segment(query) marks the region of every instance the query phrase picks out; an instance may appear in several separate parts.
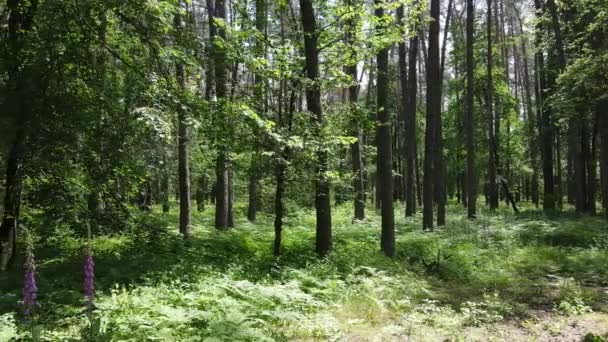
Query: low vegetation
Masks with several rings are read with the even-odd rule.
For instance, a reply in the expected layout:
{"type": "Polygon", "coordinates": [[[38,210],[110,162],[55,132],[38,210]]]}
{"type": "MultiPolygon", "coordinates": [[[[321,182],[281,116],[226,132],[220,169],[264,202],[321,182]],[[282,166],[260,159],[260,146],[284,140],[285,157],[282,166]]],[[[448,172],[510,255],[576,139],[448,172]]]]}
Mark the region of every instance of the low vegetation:
{"type": "Polygon", "coordinates": [[[378,246],[379,217],[375,216],[360,222],[351,222],[349,207],[340,207],[335,214],[335,248],[326,259],[319,259],[312,247],[314,239],[314,212],[292,212],[286,219],[284,255],[276,259],[272,254],[272,216],[261,216],[257,224],[239,221],[236,229],[222,233],[213,228],[212,216],[208,211],[195,216],[194,237],[185,241],[173,226],[177,213],[162,214],[159,209],[140,217],[145,223],[124,234],[94,238],[92,244],[95,263],[97,296],[92,308],[87,310],[83,298],[83,271],[85,239],[74,238],[79,233],[57,228],[44,237],[34,237],[38,272],[39,305],[30,320],[22,319],[19,301],[22,275],[19,270],[0,275],[0,340],[74,341],[78,340],[101,341],[200,341],[370,340],[377,338],[389,341],[411,337],[415,340],[464,339],[486,340],[488,334],[532,340],[583,338],[599,341],[608,333],[607,294],[608,278],[608,230],[603,219],[565,214],[551,218],[531,210],[516,214],[506,211],[483,215],[471,222],[456,211],[448,213],[447,227],[434,233],[424,233],[419,230],[420,217],[397,220],[397,253],[394,259],[384,257],[378,246]]]}

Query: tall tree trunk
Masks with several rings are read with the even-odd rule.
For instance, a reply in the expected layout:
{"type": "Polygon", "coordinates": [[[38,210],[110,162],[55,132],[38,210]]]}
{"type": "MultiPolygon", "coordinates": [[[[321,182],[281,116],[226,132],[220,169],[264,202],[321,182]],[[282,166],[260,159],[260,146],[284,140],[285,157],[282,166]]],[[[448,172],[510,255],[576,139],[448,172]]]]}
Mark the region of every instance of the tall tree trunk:
{"type": "MultiPolygon", "coordinates": [[[[381,238],[381,247],[385,255],[392,257],[395,253],[394,209],[393,204],[392,145],[391,122],[388,101],[389,86],[388,69],[388,57],[389,47],[387,46],[379,51],[377,57],[377,70],[378,74],[377,87],[377,136],[378,152],[377,165],[378,185],[380,190],[381,214],[382,221],[381,238]]],[[[376,0],[376,5],[375,16],[380,19],[384,17],[384,8],[381,1],[376,0]]],[[[381,31],[383,27],[376,28],[381,31]]]]}
{"type": "MultiPolygon", "coordinates": [[[[191,193],[189,159],[189,148],[190,134],[187,119],[187,114],[181,105],[177,108],[178,114],[178,176],[180,203],[180,222],[179,227],[180,233],[185,237],[191,237],[191,193]]],[[[178,86],[181,92],[186,92],[185,68],[183,62],[178,61],[176,65],[176,75],[178,86]]],[[[177,41],[180,42],[184,40],[183,33],[184,29],[181,14],[175,14],[175,24],[177,35],[177,41]]]]}
{"type": "Polygon", "coordinates": [[[29,122],[31,110],[28,105],[28,93],[26,89],[33,81],[27,81],[23,74],[24,67],[21,52],[25,36],[31,29],[34,15],[38,5],[38,0],[23,1],[13,0],[7,2],[6,8],[9,12],[8,23],[8,31],[9,61],[7,61],[8,73],[9,96],[2,108],[3,112],[16,118],[16,132],[13,143],[10,149],[6,167],[4,207],[0,229],[0,271],[5,271],[16,253],[17,239],[17,229],[21,204],[22,186],[24,174],[24,164],[27,147],[26,143],[29,133],[29,122]]]}
{"type": "MultiPolygon", "coordinates": [[[[362,221],[365,217],[365,178],[362,151],[363,153],[363,134],[362,134],[360,113],[358,105],[358,99],[359,87],[357,71],[357,64],[354,63],[357,59],[356,47],[354,45],[354,36],[356,32],[358,17],[349,19],[346,36],[346,43],[350,50],[351,58],[353,64],[345,67],[345,73],[351,77],[352,83],[348,89],[348,99],[353,120],[353,135],[358,139],[350,145],[352,163],[353,185],[354,218],[362,221]]],[[[352,0],[348,0],[347,4],[352,6],[352,0]]]]}
{"type": "MultiPolygon", "coordinates": [[[[544,188],[543,210],[548,211],[555,210],[556,198],[554,176],[553,144],[554,140],[554,132],[551,111],[549,107],[544,103],[549,94],[548,89],[549,84],[546,72],[543,53],[539,50],[536,55],[539,96],[536,104],[540,110],[539,120],[540,142],[541,147],[544,188]]],[[[536,25],[536,42],[538,46],[542,45],[543,30],[542,15],[543,10],[540,0],[534,0],[535,8],[539,19],[536,25]]]]}
{"type": "MultiPolygon", "coordinates": [[[[443,41],[441,51],[441,57],[437,57],[439,65],[437,80],[438,85],[436,91],[436,107],[435,139],[434,170],[435,178],[434,195],[437,206],[437,226],[444,226],[446,217],[446,173],[445,164],[443,153],[444,148],[443,133],[442,106],[442,99],[443,81],[445,65],[445,59],[451,14],[453,0],[449,0],[447,10],[444,31],[443,41]]],[[[437,50],[439,49],[439,26],[440,14],[438,9],[435,18],[437,22],[435,30],[437,31],[434,39],[436,40],[437,50]]]]}
{"type": "MultiPolygon", "coordinates": [[[[259,201],[260,171],[260,154],[258,150],[259,141],[256,136],[255,144],[249,171],[249,187],[248,185],[249,199],[247,217],[250,222],[255,222],[258,210],[257,205],[259,201]]],[[[256,110],[261,117],[265,117],[266,108],[265,91],[265,81],[261,72],[254,75],[254,95],[256,103],[256,110]]],[[[259,34],[266,35],[267,19],[266,0],[256,0],[255,26],[259,34]]],[[[257,39],[255,48],[257,57],[266,59],[266,50],[264,41],[261,39],[257,39]]]]}
{"type": "Polygon", "coordinates": [[[416,205],[417,189],[420,190],[416,178],[418,173],[416,164],[417,156],[417,136],[416,132],[417,124],[417,90],[418,86],[417,77],[417,60],[419,44],[418,33],[410,39],[409,46],[407,86],[407,100],[405,129],[406,155],[406,216],[413,216],[416,212],[416,205]]]}
{"type": "Polygon", "coordinates": [[[587,160],[588,163],[587,168],[587,201],[586,210],[589,214],[594,215],[596,214],[596,194],[597,172],[597,139],[599,122],[598,117],[596,112],[593,116],[590,135],[589,150],[589,154],[587,160]]]}
{"type": "Polygon", "coordinates": [[[473,48],[474,43],[473,39],[474,27],[474,0],[467,0],[466,41],[466,54],[467,88],[465,104],[466,109],[465,114],[466,148],[467,152],[466,185],[468,216],[470,218],[476,218],[476,204],[477,190],[475,164],[475,120],[473,99],[474,93],[474,63],[473,48]]]}
{"type": "Polygon", "coordinates": [[[423,199],[424,203],[423,214],[423,229],[433,230],[434,223],[433,214],[433,207],[435,194],[434,187],[442,185],[435,184],[435,180],[436,167],[435,158],[438,158],[436,146],[437,146],[437,125],[438,121],[437,117],[440,113],[440,79],[439,40],[439,13],[440,11],[439,0],[431,0],[431,16],[432,20],[429,25],[428,59],[426,64],[427,68],[427,76],[426,81],[427,85],[426,100],[426,121],[425,144],[425,153],[423,183],[423,199]]]}
{"type": "Polygon", "coordinates": [[[492,75],[493,71],[493,60],[492,56],[493,46],[492,42],[493,38],[492,33],[492,0],[487,0],[487,30],[486,34],[487,38],[487,88],[486,103],[488,111],[488,135],[489,141],[488,158],[488,190],[490,211],[494,211],[499,205],[497,182],[497,153],[498,149],[497,145],[496,136],[499,132],[495,131],[496,126],[495,121],[500,119],[495,116],[493,104],[493,79],[492,75]]]}
{"type": "MultiPolygon", "coordinates": [[[[304,42],[307,78],[313,83],[307,85],[306,95],[307,109],[312,113],[317,132],[317,137],[321,137],[321,129],[325,119],[322,111],[320,86],[318,82],[320,77],[319,64],[318,36],[316,20],[313,4],[313,0],[300,0],[301,18],[304,34],[304,42]]],[[[328,169],[328,154],[319,146],[316,153],[317,157],[317,166],[315,184],[315,189],[316,193],[315,198],[316,216],[317,220],[316,225],[316,251],[321,256],[325,256],[331,248],[332,240],[331,206],[330,203],[330,191],[329,184],[326,173],[328,169]]]]}
{"type": "MultiPolygon", "coordinates": [[[[403,170],[399,172],[403,175],[401,185],[403,193],[403,199],[406,205],[406,217],[409,216],[407,212],[407,205],[409,192],[407,179],[408,175],[408,140],[412,138],[407,136],[407,128],[408,122],[407,118],[408,114],[408,80],[407,57],[406,41],[403,32],[401,32],[401,38],[398,45],[398,57],[400,101],[399,125],[397,125],[397,136],[403,135],[403,151],[397,152],[397,153],[404,162],[403,170]]],[[[397,10],[396,16],[399,25],[404,25],[404,5],[401,5],[397,10]]]]}
{"type": "Polygon", "coordinates": [[[608,100],[604,99],[597,105],[598,127],[600,146],[600,162],[602,206],[606,219],[608,220],[608,100]]]}
{"type": "MultiPolygon", "coordinates": [[[[523,74],[524,81],[525,101],[527,112],[527,130],[529,137],[529,150],[533,175],[532,176],[530,188],[532,201],[538,209],[539,203],[539,190],[538,167],[538,149],[537,144],[538,140],[537,125],[537,117],[535,109],[533,108],[532,101],[530,81],[530,76],[528,62],[528,56],[526,38],[522,36],[521,43],[524,76],[523,74]]],[[[515,5],[516,15],[519,25],[519,31],[520,35],[524,35],[522,19],[519,11],[515,5]]]]}
{"type": "MultiPolygon", "coordinates": [[[[220,143],[219,150],[216,162],[216,175],[217,176],[215,226],[219,229],[227,229],[233,226],[232,217],[232,197],[230,173],[231,164],[227,143],[224,141],[220,143]]],[[[213,50],[214,52],[215,86],[216,94],[218,100],[220,124],[222,128],[227,130],[229,125],[225,112],[226,108],[226,101],[228,100],[226,70],[227,56],[225,48],[222,44],[214,44],[213,50]]],[[[215,0],[214,15],[213,15],[216,34],[221,40],[226,40],[226,30],[223,25],[217,25],[216,19],[226,22],[226,9],[225,0],[215,0]]]]}

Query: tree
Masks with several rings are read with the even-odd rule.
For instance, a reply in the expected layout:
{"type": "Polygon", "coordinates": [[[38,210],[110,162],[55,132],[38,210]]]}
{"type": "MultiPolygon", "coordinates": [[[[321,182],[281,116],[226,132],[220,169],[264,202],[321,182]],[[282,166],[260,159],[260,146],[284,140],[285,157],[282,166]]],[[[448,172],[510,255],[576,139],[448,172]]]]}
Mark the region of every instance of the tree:
{"type": "Polygon", "coordinates": [[[442,184],[435,184],[437,168],[442,162],[435,162],[435,158],[441,158],[436,147],[440,146],[439,141],[441,139],[438,134],[438,124],[440,124],[441,106],[441,83],[440,66],[439,33],[440,7],[439,0],[431,0],[431,21],[429,25],[428,57],[427,62],[427,67],[426,120],[425,145],[424,175],[423,180],[424,194],[423,195],[424,204],[423,213],[423,229],[433,230],[434,221],[433,218],[433,206],[435,195],[434,187],[443,186],[442,184]]]}
{"type": "MultiPolygon", "coordinates": [[[[189,151],[190,131],[188,126],[186,110],[180,104],[177,109],[178,115],[178,175],[180,202],[180,216],[179,231],[185,237],[191,237],[191,193],[190,164],[189,151]]],[[[182,61],[176,61],[176,77],[178,86],[181,92],[185,92],[186,84],[185,68],[182,61]]],[[[180,12],[175,14],[175,21],[176,41],[179,43],[183,38],[184,23],[180,12]]]]}
{"type": "Polygon", "coordinates": [[[604,210],[604,215],[608,220],[608,99],[603,99],[598,105],[597,112],[598,110],[599,121],[598,130],[600,133],[601,148],[600,149],[600,159],[601,181],[602,190],[601,190],[603,210],[604,210]]]}
{"type": "MultiPolygon", "coordinates": [[[[360,110],[358,104],[358,99],[359,87],[357,71],[357,48],[354,43],[359,17],[354,17],[348,20],[346,31],[346,43],[349,47],[350,55],[350,65],[345,66],[345,73],[351,77],[352,83],[348,89],[348,99],[353,120],[353,135],[358,139],[350,145],[351,153],[353,177],[354,203],[354,218],[360,220],[365,219],[365,179],[363,157],[363,148],[364,144],[361,123],[360,110]]],[[[347,6],[353,6],[353,0],[347,0],[347,6]]],[[[351,10],[355,11],[354,6],[351,10]]]]}
{"type": "MultiPolygon", "coordinates": [[[[258,209],[257,205],[259,201],[259,195],[260,161],[260,156],[258,151],[254,150],[249,172],[249,199],[247,217],[250,222],[255,222],[258,209]]],[[[265,44],[262,37],[266,34],[267,20],[267,15],[266,0],[256,0],[255,15],[255,26],[259,35],[256,41],[256,54],[258,58],[266,58],[265,44]]],[[[256,108],[258,112],[263,118],[266,110],[265,87],[265,80],[262,72],[257,72],[254,76],[254,96],[256,99],[256,108]]],[[[260,144],[256,140],[255,144],[260,144]]]]}
{"type": "MultiPolygon", "coordinates": [[[[216,0],[214,8],[213,21],[217,35],[213,39],[215,81],[215,92],[218,99],[218,123],[225,136],[229,127],[227,114],[228,106],[227,79],[226,70],[227,57],[225,44],[226,38],[225,19],[226,21],[226,9],[225,0],[216,0]]],[[[227,229],[233,226],[232,202],[231,189],[231,180],[230,169],[231,165],[228,147],[227,137],[220,137],[220,142],[218,154],[216,162],[216,202],[215,225],[217,229],[227,229]]]]}
{"type": "Polygon", "coordinates": [[[493,93],[494,83],[492,75],[493,71],[493,61],[492,56],[493,52],[492,35],[492,0],[487,0],[487,33],[487,75],[486,104],[488,111],[488,135],[489,139],[488,180],[489,200],[490,210],[495,210],[498,206],[499,198],[498,200],[497,178],[497,156],[498,152],[497,139],[499,132],[494,130],[496,126],[495,122],[500,119],[495,116],[493,104],[493,93]]]}
{"type": "Polygon", "coordinates": [[[467,0],[466,7],[467,11],[466,28],[466,87],[465,120],[466,148],[467,154],[466,159],[466,184],[468,217],[471,219],[476,217],[476,203],[477,193],[475,163],[475,133],[474,110],[473,102],[474,90],[474,55],[473,57],[474,45],[473,37],[474,31],[474,4],[473,0],[467,0]]]}
{"type": "MultiPolygon", "coordinates": [[[[445,67],[445,56],[447,48],[447,44],[453,0],[449,0],[448,3],[443,35],[443,41],[441,49],[441,53],[438,80],[439,84],[438,93],[436,96],[439,108],[436,117],[435,148],[434,169],[435,167],[435,180],[436,186],[434,187],[435,197],[437,204],[437,226],[444,226],[446,219],[446,170],[444,156],[443,118],[442,110],[443,96],[443,83],[445,67]]],[[[437,14],[437,21],[439,21],[439,14],[437,14]]],[[[439,37],[437,33],[437,46],[439,37]]],[[[440,29],[437,26],[437,31],[440,29]]]]}
{"type": "MultiPolygon", "coordinates": [[[[307,109],[312,114],[316,132],[316,137],[320,139],[322,135],[321,130],[325,120],[322,109],[321,101],[319,61],[318,36],[315,13],[312,0],[300,0],[301,15],[301,19],[304,35],[305,61],[307,78],[309,82],[306,87],[306,97],[307,109]]],[[[318,146],[316,151],[317,163],[315,182],[316,234],[316,251],[321,256],[325,256],[331,248],[332,230],[331,216],[330,193],[329,182],[326,175],[328,168],[328,157],[327,153],[322,146],[318,146]]]]}
{"type": "MultiPolygon", "coordinates": [[[[389,108],[387,100],[388,94],[388,58],[389,46],[383,46],[377,54],[377,136],[376,140],[378,145],[377,170],[378,186],[380,191],[379,198],[381,205],[382,228],[381,239],[381,249],[388,256],[394,256],[395,250],[393,191],[392,132],[389,108]]],[[[380,21],[384,16],[384,6],[381,1],[376,0],[375,5],[375,15],[380,21]]],[[[377,29],[381,35],[383,27],[379,26],[377,29]]]]}
{"type": "MultiPolygon", "coordinates": [[[[415,214],[416,210],[416,175],[418,174],[416,165],[417,153],[416,128],[417,118],[417,92],[418,84],[417,79],[418,75],[417,68],[417,60],[419,43],[418,32],[418,24],[414,28],[414,33],[409,42],[408,71],[407,82],[408,80],[405,108],[405,117],[406,171],[406,216],[411,216],[415,214]]],[[[416,6],[417,2],[413,4],[416,6]]]]}
{"type": "Polygon", "coordinates": [[[27,72],[27,65],[23,63],[21,53],[29,32],[32,28],[34,16],[38,6],[38,0],[24,1],[15,0],[7,2],[7,8],[9,12],[8,23],[9,70],[8,83],[11,87],[8,101],[4,105],[3,111],[12,117],[16,118],[16,131],[13,143],[10,149],[6,166],[4,209],[0,231],[0,271],[5,271],[16,252],[17,242],[17,229],[19,222],[21,203],[23,179],[25,175],[25,161],[27,150],[26,140],[28,139],[30,121],[32,113],[28,105],[27,98],[28,87],[25,76],[27,72]]]}
{"type": "MultiPolygon", "coordinates": [[[[549,94],[549,87],[547,75],[542,51],[537,51],[535,57],[537,68],[537,77],[538,87],[536,104],[539,112],[539,126],[544,188],[544,194],[543,207],[545,211],[550,211],[555,210],[555,192],[553,148],[554,132],[551,111],[545,102],[549,94]]],[[[543,11],[540,0],[534,1],[537,16],[539,19],[536,28],[536,44],[540,47],[542,40],[542,34],[544,26],[541,19],[543,14],[543,11]]]]}

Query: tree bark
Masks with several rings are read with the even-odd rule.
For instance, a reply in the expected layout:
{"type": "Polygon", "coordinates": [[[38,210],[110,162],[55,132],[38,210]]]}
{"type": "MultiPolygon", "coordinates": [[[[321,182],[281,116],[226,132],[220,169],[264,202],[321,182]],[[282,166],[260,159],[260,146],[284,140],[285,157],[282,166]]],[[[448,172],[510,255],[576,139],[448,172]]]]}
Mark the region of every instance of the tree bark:
{"type": "MultiPolygon", "coordinates": [[[[537,117],[535,109],[533,108],[532,101],[530,81],[530,75],[529,71],[527,46],[525,37],[522,36],[521,43],[524,77],[525,102],[527,110],[527,129],[529,136],[529,148],[532,170],[533,171],[530,187],[530,192],[533,204],[538,208],[539,204],[539,194],[538,159],[538,154],[537,143],[538,139],[537,124],[537,117]]],[[[515,5],[516,15],[519,25],[519,31],[520,35],[524,35],[522,19],[519,11],[515,5]]]]}
{"type": "MultiPolygon", "coordinates": [[[[260,169],[259,161],[261,157],[258,148],[259,140],[256,136],[255,144],[249,171],[249,187],[248,185],[249,199],[247,217],[250,222],[255,222],[258,210],[257,205],[259,203],[260,169]]],[[[256,103],[256,110],[261,117],[265,117],[266,108],[265,91],[265,81],[262,73],[256,73],[254,76],[254,95],[256,103]]],[[[255,25],[259,35],[266,35],[267,19],[266,0],[256,0],[255,17],[255,25]]],[[[266,58],[266,50],[264,40],[258,39],[255,47],[257,58],[266,58]]]]}
{"type": "Polygon", "coordinates": [[[597,174],[597,139],[599,122],[597,112],[593,117],[590,134],[589,153],[587,160],[587,201],[586,210],[590,215],[595,215],[597,210],[596,206],[597,174]]]}
{"type": "MultiPolygon", "coordinates": [[[[392,144],[391,124],[388,100],[389,87],[388,70],[388,57],[389,47],[387,46],[379,51],[377,57],[377,70],[378,74],[377,87],[377,137],[378,151],[377,166],[378,184],[380,192],[381,212],[382,225],[381,234],[381,248],[385,255],[392,257],[395,253],[395,241],[394,218],[393,195],[392,144]]],[[[384,9],[381,1],[376,0],[376,6],[375,15],[378,19],[384,17],[384,9]]],[[[380,34],[383,27],[377,27],[380,34]]]]}
{"type": "Polygon", "coordinates": [[[26,87],[31,87],[32,81],[24,82],[23,71],[24,67],[21,53],[24,37],[31,29],[35,12],[38,6],[38,0],[23,1],[13,0],[7,2],[7,8],[9,12],[8,23],[8,42],[10,59],[7,63],[8,73],[9,96],[4,105],[3,111],[16,118],[16,132],[14,140],[9,152],[6,168],[4,206],[0,228],[0,271],[5,271],[16,253],[17,241],[17,230],[20,211],[23,179],[25,174],[24,165],[26,157],[27,146],[26,141],[29,134],[29,122],[31,111],[28,104],[26,87]]]}
{"type": "MultiPolygon", "coordinates": [[[[546,211],[552,211],[556,209],[555,187],[553,165],[554,167],[553,151],[554,132],[551,111],[544,103],[549,94],[548,89],[549,84],[546,73],[543,53],[539,50],[536,54],[538,85],[538,96],[536,104],[540,111],[539,119],[540,145],[541,145],[544,192],[543,209],[546,211]]],[[[543,27],[542,18],[543,10],[540,0],[534,0],[536,14],[539,19],[536,25],[536,42],[538,46],[542,45],[542,35],[543,27]]]]}
{"type": "Polygon", "coordinates": [[[417,90],[418,86],[417,77],[417,60],[419,45],[418,33],[409,40],[408,72],[407,81],[408,81],[406,98],[407,98],[405,130],[406,154],[406,216],[411,218],[416,212],[416,202],[418,183],[415,176],[418,174],[416,162],[417,156],[417,142],[416,138],[417,122],[417,90]]]}
{"type": "MultiPolygon", "coordinates": [[[[231,177],[230,169],[231,165],[227,143],[221,141],[216,162],[216,175],[217,179],[215,225],[217,229],[225,230],[233,226],[232,217],[232,204],[231,177]]],[[[227,71],[226,69],[227,57],[225,49],[222,44],[214,44],[213,48],[214,54],[215,88],[220,112],[220,125],[227,131],[229,124],[224,112],[228,97],[226,80],[227,71]]],[[[226,9],[225,0],[216,0],[213,14],[215,30],[220,39],[226,40],[226,32],[225,27],[215,24],[215,19],[226,21],[226,9]]]]}
{"type": "Polygon", "coordinates": [[[598,124],[598,128],[600,143],[600,162],[601,184],[601,188],[602,206],[605,218],[608,220],[608,100],[604,99],[597,106],[598,124]]]}
{"type": "Polygon", "coordinates": [[[472,219],[476,217],[476,204],[477,190],[475,164],[475,130],[473,94],[474,88],[474,63],[473,48],[474,43],[473,39],[474,27],[474,0],[467,0],[466,41],[466,56],[467,88],[465,104],[465,120],[466,142],[467,157],[466,180],[466,185],[468,217],[472,219]]]}
{"type": "Polygon", "coordinates": [[[435,180],[436,167],[435,158],[438,158],[436,146],[437,146],[437,127],[438,121],[437,116],[440,115],[440,84],[439,35],[439,0],[431,0],[431,16],[432,20],[429,25],[428,57],[426,65],[427,67],[427,73],[426,84],[427,88],[426,97],[426,119],[425,142],[425,153],[423,183],[423,229],[433,231],[434,219],[433,207],[435,194],[434,187],[441,185],[435,184],[435,180]]]}
{"type": "Polygon", "coordinates": [[[486,104],[488,111],[487,115],[488,119],[488,135],[489,139],[488,160],[488,185],[487,183],[490,210],[493,211],[498,208],[499,201],[498,197],[497,180],[497,154],[498,148],[496,140],[497,131],[495,131],[496,124],[494,123],[500,119],[495,116],[493,104],[493,95],[494,89],[492,73],[493,73],[493,58],[492,54],[493,46],[492,42],[493,38],[492,33],[492,0],[487,0],[487,30],[486,34],[487,42],[487,75],[486,104]]]}
{"type": "MultiPolygon", "coordinates": [[[[363,149],[363,136],[360,121],[360,115],[358,105],[358,99],[359,87],[357,71],[357,64],[353,64],[345,67],[345,73],[351,77],[352,83],[348,89],[348,99],[353,120],[353,134],[358,140],[350,145],[350,149],[352,162],[353,186],[354,218],[362,221],[365,217],[365,179],[362,153],[363,149]]],[[[349,47],[352,61],[357,61],[356,47],[354,45],[354,38],[356,27],[356,21],[359,18],[351,18],[347,24],[346,43],[349,47]]],[[[348,0],[347,4],[352,6],[352,0],[348,0]]]]}
{"type": "MultiPolygon", "coordinates": [[[[178,105],[177,111],[178,113],[178,179],[180,206],[179,232],[186,238],[191,236],[191,190],[190,179],[189,152],[190,132],[187,121],[187,114],[181,105],[178,105]]],[[[179,61],[176,64],[176,77],[178,86],[181,92],[186,92],[185,68],[183,62],[179,61]]],[[[176,41],[180,42],[184,40],[183,33],[184,28],[183,20],[180,13],[175,14],[176,41]]]]}
{"type": "MultiPolygon", "coordinates": [[[[315,14],[312,0],[300,0],[301,18],[304,34],[304,40],[306,71],[307,77],[311,83],[307,84],[306,96],[307,108],[309,112],[313,114],[313,120],[317,130],[316,136],[321,139],[321,128],[325,120],[321,105],[321,94],[319,80],[320,75],[319,66],[318,34],[315,14]]],[[[317,159],[317,166],[315,184],[315,200],[316,216],[317,220],[316,225],[316,250],[319,255],[323,257],[330,251],[332,242],[331,204],[330,203],[330,188],[326,173],[328,169],[328,154],[319,146],[316,153],[317,159]]]]}

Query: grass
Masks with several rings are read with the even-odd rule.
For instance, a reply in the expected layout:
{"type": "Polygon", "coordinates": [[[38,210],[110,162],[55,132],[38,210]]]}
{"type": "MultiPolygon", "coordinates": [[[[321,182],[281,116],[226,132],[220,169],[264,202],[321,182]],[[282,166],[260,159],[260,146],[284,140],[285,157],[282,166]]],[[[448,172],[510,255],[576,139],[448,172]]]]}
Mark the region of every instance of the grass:
{"type": "Polygon", "coordinates": [[[58,230],[38,240],[35,251],[38,263],[39,305],[34,318],[26,322],[20,315],[19,300],[22,276],[18,269],[0,275],[0,340],[92,341],[242,341],[403,339],[407,337],[419,340],[454,339],[478,336],[480,341],[493,328],[511,336],[510,330],[538,338],[568,330],[569,324],[558,324],[562,319],[582,319],[580,326],[599,336],[608,333],[607,297],[608,275],[608,226],[602,219],[565,213],[548,217],[530,208],[517,215],[505,209],[493,214],[482,212],[476,221],[469,221],[461,208],[453,205],[449,212],[447,226],[433,233],[422,233],[420,216],[408,219],[397,217],[397,256],[390,260],[379,252],[379,217],[372,212],[366,221],[353,223],[349,206],[336,208],[334,212],[334,250],[325,260],[319,260],[314,253],[314,212],[301,210],[288,215],[284,237],[284,255],[277,259],[272,256],[272,217],[262,215],[256,224],[238,221],[235,229],[224,233],[212,229],[212,212],[197,213],[194,219],[194,238],[185,242],[176,232],[177,213],[162,214],[156,211],[149,215],[147,228],[137,227],[121,235],[97,237],[94,241],[97,298],[94,312],[84,310],[82,298],[82,266],[84,241],[66,231],[58,230]]]}

